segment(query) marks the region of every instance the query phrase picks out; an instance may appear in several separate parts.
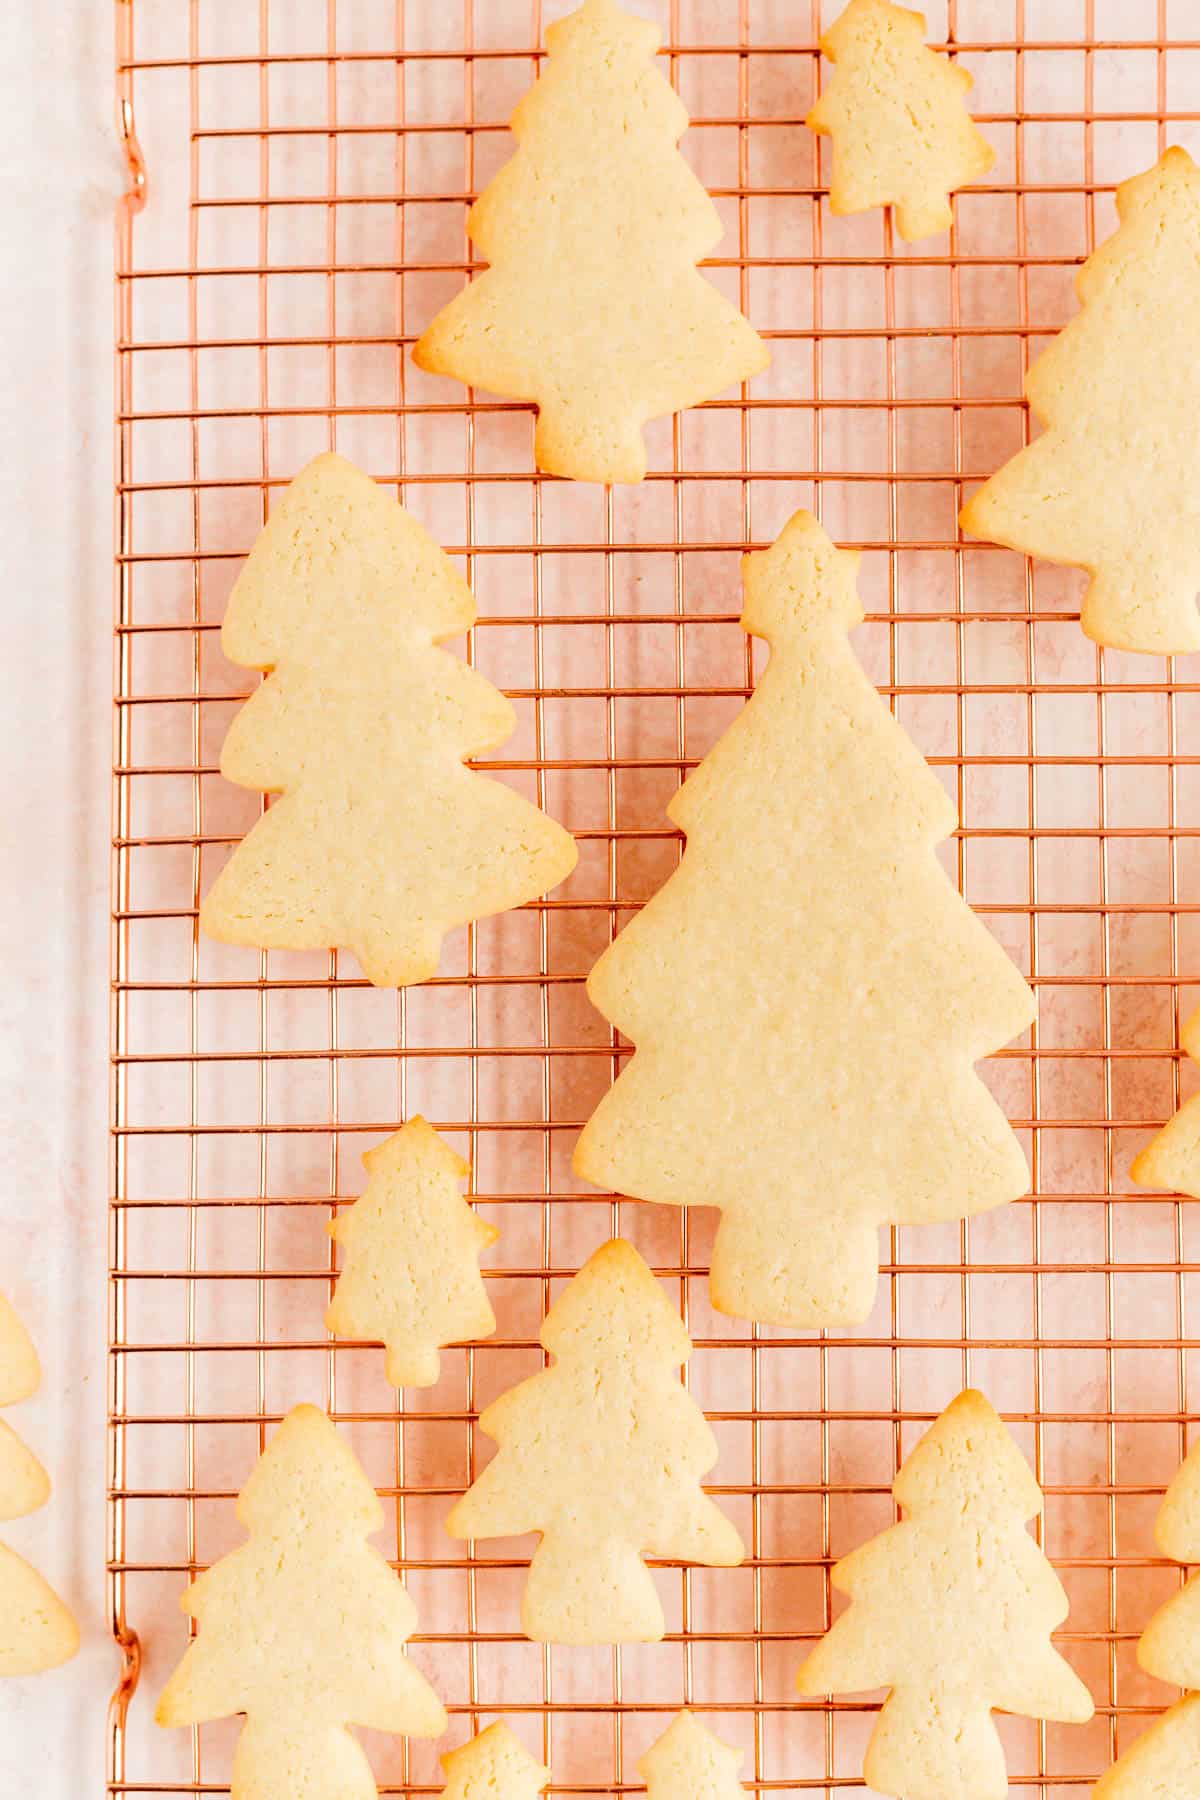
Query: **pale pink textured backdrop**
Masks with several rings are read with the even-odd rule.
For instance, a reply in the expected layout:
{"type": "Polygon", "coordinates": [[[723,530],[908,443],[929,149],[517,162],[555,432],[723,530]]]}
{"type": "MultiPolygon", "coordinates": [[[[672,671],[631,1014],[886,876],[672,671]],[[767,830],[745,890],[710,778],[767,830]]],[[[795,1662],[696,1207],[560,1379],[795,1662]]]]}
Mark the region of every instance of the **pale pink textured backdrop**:
{"type": "MultiPolygon", "coordinates": [[[[237,1541],[231,1501],[273,1419],[296,1400],[330,1401],[397,1518],[392,1543],[422,1618],[418,1658],[451,1707],[453,1743],[502,1710],[570,1792],[636,1785],[635,1759],[685,1699],[746,1752],[745,1778],[763,1787],[856,1793],[870,1707],[796,1702],[792,1674],[828,1615],[828,1562],[889,1520],[895,1458],[967,1379],[1008,1414],[1048,1493],[1043,1537],[1073,1602],[1062,1646],[1098,1700],[1084,1729],[1002,1722],[1014,1780],[1030,1793],[1074,1794],[1170,1695],[1136,1671],[1132,1640],[1177,1575],[1152,1556],[1154,1498],[1182,1456],[1191,1354],[1185,1335],[1196,1254],[1190,1209],[1129,1189],[1129,1157],[1191,1084],[1172,1056],[1195,950],[1200,700],[1191,665],[1097,652],[1078,631],[1078,577],[954,538],[960,499],[1022,440],[1025,361],[1071,313],[1077,262],[1114,223],[1111,183],[1148,165],[1166,140],[1200,146],[1200,49],[1192,7],[1146,0],[959,0],[950,17],[998,163],[986,186],[958,197],[955,237],[898,247],[879,214],[834,221],[814,189],[827,165],[801,121],[814,90],[816,18],[799,0],[645,0],[683,51],[668,65],[696,122],[683,145],[727,223],[712,276],[771,338],[774,363],[749,394],[650,428],[651,479],[616,493],[532,479],[530,411],[491,404],[467,417],[461,388],[413,369],[409,341],[463,279],[465,202],[511,151],[503,122],[531,76],[539,27],[567,9],[555,0],[259,0],[134,0],[132,88],[152,197],[133,229],[126,312],[121,711],[117,1292],[122,1416],[117,1594],[146,1654],[122,1775],[139,1792],[224,1791],[236,1723],[166,1736],[150,1724],[153,1698],[186,1640],[177,1597],[189,1574],[237,1541]],[[964,832],[943,848],[947,866],[1039,991],[1040,1029],[985,1070],[1032,1150],[1036,1198],[979,1220],[880,1240],[886,1272],[868,1325],[822,1338],[749,1328],[711,1313],[704,1276],[712,1219],[595,1198],[569,1172],[574,1130],[614,1074],[609,1035],[581,979],[628,909],[657,888],[679,854],[664,804],[743,701],[749,661],[738,623],[740,548],[771,539],[797,505],[814,506],[839,541],[866,546],[859,655],[960,803],[964,832]],[[194,902],[259,804],[214,773],[221,740],[248,678],[221,658],[216,632],[237,566],[283,482],[330,444],[385,480],[470,570],[481,612],[470,654],[516,700],[521,726],[497,762],[582,837],[579,869],[551,900],[452,940],[440,981],[397,998],[363,986],[351,957],[258,955],[197,938],[194,902]],[[472,1414],[539,1361],[535,1335],[552,1281],[618,1227],[682,1290],[696,1347],[690,1377],[722,1444],[714,1481],[754,1552],[742,1571],[662,1572],[669,1641],[622,1652],[543,1651],[518,1636],[521,1545],[492,1545],[470,1570],[442,1520],[487,1444],[473,1438],[472,1414]],[[378,1350],[325,1346],[329,1199],[360,1190],[360,1152],[419,1109],[473,1157],[482,1210],[502,1229],[491,1259],[499,1338],[446,1356],[442,1384],[395,1411],[378,1350]]],[[[382,1783],[439,1786],[435,1747],[370,1739],[382,1783]]],[[[934,38],[948,34],[945,0],[929,9],[934,38]]]]}

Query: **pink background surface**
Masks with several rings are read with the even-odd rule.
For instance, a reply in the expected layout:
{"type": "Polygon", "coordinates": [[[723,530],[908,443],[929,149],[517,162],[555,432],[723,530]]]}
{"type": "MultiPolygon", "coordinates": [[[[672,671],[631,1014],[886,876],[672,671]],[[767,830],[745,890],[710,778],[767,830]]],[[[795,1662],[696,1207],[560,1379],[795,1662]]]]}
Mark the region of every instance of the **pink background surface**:
{"type": "MultiPolygon", "coordinates": [[[[1153,114],[1160,81],[1153,50],[967,51],[976,109],[999,153],[991,189],[961,195],[952,266],[943,240],[901,251],[885,269],[879,215],[834,221],[811,194],[816,142],[797,121],[812,95],[812,51],[679,59],[676,79],[695,119],[731,120],[742,100],[757,123],[695,125],[684,153],[710,186],[792,190],[718,202],[728,227],[721,255],[745,257],[749,316],[772,337],[773,367],[752,386],[754,405],[693,412],[650,429],[652,480],[610,500],[601,491],[531,480],[531,416],[508,408],[463,415],[392,410],[462,400],[397,350],[461,280],[463,204],[385,198],[479,187],[510,149],[504,130],[463,131],[465,65],[455,58],[412,63],[399,84],[394,0],[341,0],[333,26],[338,50],[386,54],[326,65],[331,10],[263,0],[268,51],[317,61],[138,76],[139,124],[152,200],[134,232],[134,268],[273,269],[336,262],[344,273],[140,277],[132,286],[133,409],[273,409],[260,419],[139,420],[130,430],[128,756],[139,768],[211,767],[246,675],[222,661],[215,634],[239,555],[283,482],[313,453],[335,445],[380,477],[409,476],[402,497],[436,537],[467,548],[483,621],[470,646],[479,666],[518,697],[519,732],[501,761],[559,761],[545,777],[544,804],[585,837],[567,907],[489,922],[447,947],[447,981],[395,999],[325,958],[271,956],[272,989],[204,985],[257,981],[259,958],[196,939],[188,910],[225,851],[206,842],[198,858],[191,840],[243,831],[255,800],[210,773],[129,779],[130,834],[160,840],[130,852],[131,982],[200,982],[200,991],[130,994],[123,1117],[130,1414],[178,1416],[190,1396],[205,1423],[130,1426],[127,1613],[144,1641],[146,1668],[130,1716],[128,1780],[186,1781],[194,1774],[189,1736],[150,1723],[153,1698],[185,1641],[177,1606],[188,1565],[218,1556],[237,1539],[230,1497],[260,1442],[258,1425],[219,1422],[331,1397],[374,1479],[405,1489],[396,1532],[426,1640],[413,1651],[452,1707],[454,1743],[499,1709],[573,1789],[636,1782],[633,1764],[685,1697],[746,1751],[748,1781],[854,1792],[870,1713],[794,1705],[791,1675],[823,1623],[827,1562],[889,1519],[894,1458],[968,1378],[1014,1417],[1047,1490],[1045,1536],[1073,1606],[1062,1644],[1099,1703],[1085,1728],[1003,1721],[1014,1779],[1074,1793],[1169,1695],[1136,1670],[1132,1640],[1177,1576],[1154,1561],[1149,1531],[1157,1493],[1183,1452],[1193,1228],[1187,1209],[1129,1188],[1128,1159],[1190,1083],[1173,1058],[1177,1008],[1187,1011],[1196,916],[1185,909],[1195,857],[1197,700],[1182,661],[1161,692],[1164,664],[1106,652],[1079,634],[1079,579],[987,548],[952,549],[957,503],[1020,440],[1023,356],[1073,312],[1072,275],[1088,245],[1112,228],[1108,183],[1153,161],[1155,118],[1012,122],[1019,83],[1026,113],[1153,114]],[[453,1567],[461,1555],[441,1529],[475,1446],[467,1415],[536,1364],[541,1276],[497,1273],[498,1339],[448,1359],[433,1395],[407,1395],[397,1427],[377,1350],[340,1349],[334,1359],[320,1329],[329,1264],[327,1196],[361,1185],[359,1154],[402,1116],[423,1109],[472,1154],[499,1270],[572,1267],[617,1225],[662,1269],[704,1270],[712,1222],[582,1193],[568,1172],[573,1124],[612,1076],[608,1036],[580,981],[620,908],[644,898],[677,857],[662,809],[740,703],[748,669],[739,627],[738,550],[773,536],[795,505],[816,505],[834,537],[867,546],[857,650],[959,800],[965,833],[944,847],[948,867],[1039,990],[1038,1054],[1027,1043],[987,1065],[1035,1158],[1037,1202],[881,1244],[890,1271],[871,1321],[825,1341],[759,1331],[709,1311],[699,1273],[682,1288],[695,1345],[690,1381],[722,1444],[714,1480],[758,1557],[741,1572],[693,1570],[685,1586],[693,1640],[612,1653],[545,1652],[514,1637],[520,1570],[453,1567]],[[380,132],[261,138],[205,134],[271,125],[380,124],[380,132]],[[256,341],[244,348],[169,349],[195,337],[256,341]],[[401,168],[393,125],[459,123],[410,135],[401,168]],[[466,987],[466,973],[554,980],[466,987]],[[212,204],[270,193],[274,206],[212,204]]],[[[48,745],[48,775],[80,796],[66,823],[34,801],[43,766],[11,784],[17,827],[60,872],[13,906],[19,1270],[7,1283],[49,1349],[42,1433],[60,1489],[51,1509],[9,1539],[67,1581],[73,1557],[94,1648],[80,1671],[37,1686],[50,1758],[63,1693],[100,1699],[111,1668],[88,1597],[100,1477],[96,1396],[60,1398],[85,1368],[95,1390],[106,574],[94,609],[81,609],[71,576],[104,560],[104,528],[70,552],[48,534],[64,612],[48,624],[31,598],[20,618],[28,652],[52,696],[53,732],[23,691],[12,743],[48,745]],[[70,944],[70,956],[28,967],[29,943],[70,944]],[[53,1236],[44,1225],[45,1167],[58,1175],[53,1236]],[[72,1019],[69,1036],[45,1037],[45,1018],[72,1019]]],[[[683,0],[671,12],[675,42],[736,44],[740,9],[749,44],[813,43],[809,10],[788,0],[683,0]]],[[[1195,29],[1182,6],[1025,1],[1027,41],[1195,29]]],[[[260,17],[232,0],[200,0],[191,9],[196,51],[256,58],[260,17]]],[[[480,58],[468,91],[475,122],[500,126],[530,77],[527,58],[480,58]]],[[[188,54],[189,8],[134,0],[138,58],[188,54]]],[[[473,40],[479,49],[532,43],[531,10],[477,0],[473,40]]],[[[368,1744],[381,1781],[440,1784],[433,1746],[368,1744]]],[[[461,46],[462,16],[409,1],[408,49],[461,46]]],[[[1013,6],[959,0],[958,40],[1012,42],[1013,6]]],[[[1171,112],[1197,110],[1196,51],[1173,50],[1162,69],[1171,112]]],[[[200,1777],[227,1780],[233,1722],[205,1730],[200,1777]]],[[[74,387],[91,418],[108,369],[98,358],[74,387]]],[[[659,1577],[677,1635],[685,1583],[659,1577]]],[[[1194,119],[1172,122],[1171,141],[1198,141],[1194,119]]],[[[87,144],[91,177],[112,151],[87,144]]]]}

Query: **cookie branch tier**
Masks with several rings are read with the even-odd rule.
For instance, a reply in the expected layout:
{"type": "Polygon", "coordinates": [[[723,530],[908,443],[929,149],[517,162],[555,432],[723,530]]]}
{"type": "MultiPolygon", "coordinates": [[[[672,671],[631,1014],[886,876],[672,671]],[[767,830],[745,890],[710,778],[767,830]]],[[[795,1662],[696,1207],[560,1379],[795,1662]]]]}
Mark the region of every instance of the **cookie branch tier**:
{"type": "Polygon", "coordinates": [[[865,675],[846,638],[863,615],[855,587],[858,555],[836,549],[813,516],[797,513],[771,549],[746,558],[744,629],[770,640],[772,657],[753,697],[667,808],[688,839],[679,867],[594,966],[587,985],[593,1004],[637,1047],[583,1129],[573,1167],[596,1185],[659,1204],[716,1206],[722,1214],[712,1259],[712,1300],[723,1313],[804,1327],[856,1323],[870,1313],[878,1275],[878,1227],[965,1217],[1024,1194],[1029,1176],[1019,1141],[973,1065],[1030,1025],[1035,1003],[1024,980],[945,875],[935,848],[957,825],[953,802],[865,675]]]}

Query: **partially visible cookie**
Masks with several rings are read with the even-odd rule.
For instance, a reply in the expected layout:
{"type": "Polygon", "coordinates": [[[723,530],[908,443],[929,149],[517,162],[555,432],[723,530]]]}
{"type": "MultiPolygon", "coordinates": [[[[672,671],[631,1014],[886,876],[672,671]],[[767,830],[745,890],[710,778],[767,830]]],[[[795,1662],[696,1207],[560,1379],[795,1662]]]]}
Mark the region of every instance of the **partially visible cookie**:
{"type": "Polygon", "coordinates": [[[235,583],[222,628],[221,647],[233,663],[270,672],[232,722],[220,755],[226,780],[279,796],[233,852],[200,905],[203,931],[220,941],[269,949],[352,948],[375,985],[402,987],[435,973],[444,935],[452,928],[534,899],[569,874],[578,854],[572,836],[509,786],[464,765],[504,741],[516,726],[512,705],[479,672],[437,646],[474,623],[474,596],[443,552],[405,510],[345,458],[330,454],[311,461],[279,500],[235,583]]]}
{"type": "Polygon", "coordinates": [[[695,266],[719,242],[723,228],[712,201],[675,147],[689,121],[683,103],[655,65],[659,28],[608,0],[585,0],[578,10],[549,27],[540,78],[518,105],[511,124],[520,146],[472,207],[466,224],[486,268],[441,311],[417,343],[413,358],[421,368],[539,406],[534,452],[539,469],[585,482],[639,482],[647,465],[642,429],[648,420],[699,403],[766,368],[770,353],[746,319],[695,266]]]}
{"type": "Polygon", "coordinates": [[[1042,1510],[1042,1493],[1012,1439],[984,1396],[968,1389],[947,1408],[902,1464],[892,1490],[906,1518],[843,1558],[833,1569],[833,1584],[852,1601],[802,1665],[796,1684],[807,1695],[891,1688],[867,1747],[863,1775],[867,1787],[908,1800],[1006,1800],[1009,1790],[1003,1750],[991,1714],[993,1709],[1070,1722],[1085,1722],[1095,1710],[1089,1692],[1051,1644],[1051,1633],[1068,1615],[1067,1594],[1024,1522],[1042,1510]]]}
{"type": "Polygon", "coordinates": [[[745,1552],[733,1524],[701,1489],[700,1478],[717,1462],[717,1444],[702,1412],[681,1384],[678,1372],[692,1352],[686,1328],[634,1246],[615,1238],[594,1253],[562,1292],[545,1318],[539,1338],[554,1363],[502,1395],[481,1414],[479,1428],[498,1441],[499,1451],[448,1516],[447,1529],[457,1539],[542,1533],[522,1599],[522,1628],[530,1639],[564,1645],[658,1641],[666,1631],[662,1606],[643,1557],[647,1553],[720,1567],[740,1564],[745,1552]]]}
{"type": "Polygon", "coordinates": [[[383,1508],[358,1462],[325,1413],[301,1404],[284,1418],[239,1496],[236,1516],[249,1535],[246,1542],[199,1575],[183,1596],[182,1605],[199,1629],[161,1695],[154,1715],[162,1726],[193,1724],[244,1712],[247,1720],[236,1753],[230,1800],[299,1800],[303,1796],[374,1800],[376,1789],[367,1760],[349,1728],[350,1724],[421,1737],[439,1736],[448,1723],[441,1703],[404,1651],[418,1620],[413,1602],[383,1556],[366,1541],[384,1525],[383,1508]]]}
{"type": "Polygon", "coordinates": [[[851,214],[891,204],[900,237],[909,242],[950,229],[953,220],[950,193],[984,175],[995,163],[995,151],[975,126],[963,103],[973,78],[961,64],[927,48],[925,17],[884,0],[853,0],[820,40],[822,53],[836,65],[836,72],[807,116],[807,125],[834,140],[830,206],[834,214],[851,214]]]}
{"type": "Polygon", "coordinates": [[[744,1753],[722,1742],[687,1709],[678,1713],[668,1728],[641,1758],[636,1766],[646,1783],[648,1800],[746,1800],[746,1791],[737,1777],[744,1753]]]}
{"type": "MultiPolygon", "coordinates": [[[[1130,1172],[1132,1179],[1140,1185],[1165,1189],[1200,1198],[1200,1092],[1186,1101],[1176,1113],[1132,1162],[1130,1172]]],[[[1200,1064],[1200,1009],[1191,1015],[1183,1026],[1180,1035],[1181,1047],[1192,1061],[1200,1064]]]]}
{"type": "Polygon", "coordinates": [[[960,515],[964,530],[1037,557],[1086,569],[1091,577],[1082,601],[1081,629],[1099,645],[1168,655],[1200,649],[1200,433],[1200,360],[1196,352],[1196,319],[1200,303],[1200,171],[1187,151],[1171,146],[1152,169],[1120,184],[1116,196],[1120,227],[1090,256],[1075,280],[1082,309],[1033,363],[1024,382],[1030,408],[1047,428],[978,489],[960,515]]]}
{"type": "Polygon", "coordinates": [[[537,1800],[551,1779],[551,1771],[532,1756],[504,1721],[499,1720],[460,1747],[439,1757],[446,1776],[442,1800],[537,1800]]]}
{"type": "MultiPolygon", "coordinates": [[[[0,1676],[25,1675],[44,1671],[68,1661],[79,1648],[79,1631],[73,1616],[45,1579],[18,1554],[0,1544],[0,1676]]],[[[22,1517],[39,1509],[50,1496],[50,1480],[40,1461],[6,1422],[0,1420],[0,1521],[22,1517]]],[[[39,1383],[40,1371],[35,1348],[10,1303],[0,1294],[0,1405],[11,1405],[32,1395],[39,1383]]]]}
{"type": "Polygon", "coordinates": [[[458,1341],[488,1337],[497,1326],[479,1271],[479,1253],[495,1242],[499,1233],[467,1204],[459,1190],[470,1169],[421,1117],[415,1116],[398,1132],[362,1157],[370,1179],[362,1196],[329,1227],[346,1256],[324,1322],[334,1335],[382,1340],[386,1346],[386,1378],[395,1387],[432,1385],[439,1378],[439,1348],[458,1341]]]}
{"type": "Polygon", "coordinates": [[[40,1384],[40,1366],[35,1348],[24,1326],[8,1300],[0,1292],[0,1407],[15,1404],[31,1396],[40,1384]]]}

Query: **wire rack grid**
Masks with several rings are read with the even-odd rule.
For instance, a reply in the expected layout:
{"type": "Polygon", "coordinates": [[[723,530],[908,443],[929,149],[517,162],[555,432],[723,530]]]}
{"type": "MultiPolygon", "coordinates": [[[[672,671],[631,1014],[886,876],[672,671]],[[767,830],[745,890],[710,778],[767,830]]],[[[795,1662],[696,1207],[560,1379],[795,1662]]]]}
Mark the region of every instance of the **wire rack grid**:
{"type": "MultiPolygon", "coordinates": [[[[949,0],[929,22],[976,76],[975,111],[1000,156],[989,183],[958,196],[951,238],[902,248],[881,216],[834,221],[823,204],[824,151],[801,123],[819,81],[818,8],[790,0],[657,0],[667,70],[693,115],[682,148],[717,199],[727,233],[708,271],[771,341],[773,367],[747,391],[651,428],[651,474],[641,488],[604,492],[535,476],[530,409],[473,397],[412,367],[413,337],[470,270],[465,207],[510,150],[504,122],[532,76],[558,0],[116,0],[119,112],[132,178],[118,227],[110,1432],[112,1625],[126,1662],[112,1711],[109,1795],[226,1794],[236,1721],[169,1735],[150,1724],[151,1700],[185,1642],[179,1591],[238,1538],[231,1502],[275,1420],[300,1398],[328,1405],[395,1516],[392,1551],[421,1613],[413,1651],[448,1703],[456,1742],[502,1712],[554,1769],[554,1792],[637,1792],[636,1758],[683,1702],[744,1748],[750,1787],[857,1794],[870,1701],[800,1702],[791,1681],[805,1646],[830,1620],[830,1562],[892,1517],[889,1484],[902,1450],[967,1379],[985,1386],[1031,1456],[1047,1496],[1042,1538],[1072,1597],[1062,1644],[1098,1700],[1086,1729],[1002,1721],[1015,1786],[1045,1796],[1079,1792],[1168,1697],[1136,1671],[1132,1641],[1176,1574],[1150,1552],[1154,1501],[1185,1449],[1190,1361],[1186,1300],[1200,1265],[1184,1205],[1130,1188],[1128,1158],[1180,1099],[1177,1031],[1196,934],[1200,690],[1182,667],[1093,649],[1078,630],[1079,579],[957,536],[960,501],[1028,432],[1021,377],[1040,344],[1071,315],[1073,272],[1113,222],[1112,187],[1172,141],[1200,142],[1200,40],[1166,0],[949,0]],[[985,1068],[1030,1149],[1032,1197],[974,1222],[885,1237],[878,1307],[860,1332],[796,1335],[719,1318],[706,1300],[711,1219],[597,1196],[570,1176],[571,1144],[622,1054],[582,990],[589,964],[679,855],[664,804],[744,700],[755,669],[739,620],[738,559],[803,503],[864,552],[862,659],[960,806],[946,866],[1038,990],[1040,1025],[985,1068]],[[581,863],[557,894],[452,939],[437,980],[396,996],[366,987],[351,957],[256,955],[200,939],[197,900],[257,805],[216,775],[218,744],[248,683],[220,657],[217,632],[232,578],[276,495],[309,455],[333,445],[385,480],[469,572],[481,611],[465,651],[517,704],[519,734],[490,765],[577,832],[581,863]],[[602,1653],[540,1649],[517,1631],[522,1543],[466,1559],[441,1522],[476,1467],[478,1409],[540,1360],[536,1329],[553,1293],[591,1247],[619,1228],[678,1293],[697,1347],[688,1374],[722,1445],[713,1483],[751,1550],[741,1571],[664,1568],[665,1644],[602,1653]],[[359,1154],[419,1108],[471,1158],[479,1207],[502,1228],[487,1278],[501,1326],[489,1342],[447,1353],[439,1387],[395,1400],[372,1347],[328,1343],[321,1324],[333,1266],[326,1222],[361,1186],[359,1154]]],[[[433,1747],[366,1735],[384,1793],[438,1789],[433,1747]]]]}

